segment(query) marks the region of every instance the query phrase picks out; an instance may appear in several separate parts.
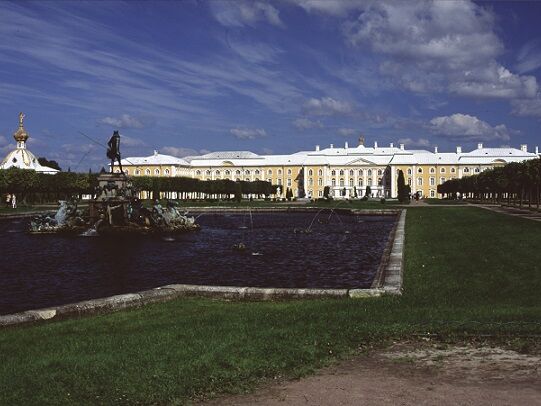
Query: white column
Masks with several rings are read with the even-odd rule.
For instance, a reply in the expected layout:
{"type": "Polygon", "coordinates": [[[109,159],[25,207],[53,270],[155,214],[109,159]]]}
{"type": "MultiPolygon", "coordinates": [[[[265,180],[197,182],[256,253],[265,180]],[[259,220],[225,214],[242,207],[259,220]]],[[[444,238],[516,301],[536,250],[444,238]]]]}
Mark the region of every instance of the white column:
{"type": "Polygon", "coordinates": [[[391,174],[391,186],[390,190],[391,198],[393,198],[397,197],[397,186],[396,171],[397,169],[392,166],[390,166],[391,174]]]}

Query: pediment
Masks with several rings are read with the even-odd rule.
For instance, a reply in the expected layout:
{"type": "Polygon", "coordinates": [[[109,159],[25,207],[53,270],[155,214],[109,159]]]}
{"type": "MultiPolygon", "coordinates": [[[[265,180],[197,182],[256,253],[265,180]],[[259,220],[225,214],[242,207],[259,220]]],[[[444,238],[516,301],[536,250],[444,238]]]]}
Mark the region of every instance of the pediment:
{"type": "Polygon", "coordinates": [[[365,158],[356,158],[346,164],[347,166],[354,165],[377,165],[376,163],[365,158]]]}

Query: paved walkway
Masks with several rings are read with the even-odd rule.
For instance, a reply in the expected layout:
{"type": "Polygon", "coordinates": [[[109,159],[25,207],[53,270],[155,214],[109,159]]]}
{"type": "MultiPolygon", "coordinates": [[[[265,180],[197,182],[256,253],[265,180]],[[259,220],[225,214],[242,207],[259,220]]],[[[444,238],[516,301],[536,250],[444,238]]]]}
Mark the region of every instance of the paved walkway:
{"type": "Polygon", "coordinates": [[[472,206],[481,208],[495,212],[523,218],[536,221],[541,221],[541,211],[535,211],[529,210],[526,208],[519,209],[521,208],[503,206],[495,205],[484,205],[478,204],[480,205],[472,205],[472,206]]]}

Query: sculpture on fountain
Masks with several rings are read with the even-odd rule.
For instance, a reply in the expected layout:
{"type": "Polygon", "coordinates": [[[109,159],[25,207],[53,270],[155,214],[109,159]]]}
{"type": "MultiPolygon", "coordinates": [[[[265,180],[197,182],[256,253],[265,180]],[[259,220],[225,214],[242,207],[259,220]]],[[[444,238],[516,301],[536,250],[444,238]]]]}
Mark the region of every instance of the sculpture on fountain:
{"type": "MultiPolygon", "coordinates": [[[[143,206],[134,187],[128,176],[121,171],[117,173],[107,173],[103,171],[98,176],[93,198],[89,203],[88,209],[83,212],[77,209],[77,200],[61,201],[56,215],[43,215],[35,217],[30,224],[30,233],[50,233],[57,232],[74,233],[90,235],[147,234],[162,234],[175,233],[198,230],[200,226],[195,223],[194,217],[190,217],[173,202],[167,202],[166,207],[162,207],[158,200],[150,209],[143,206]]],[[[111,168],[113,168],[114,160],[118,160],[120,169],[120,136],[116,130],[108,143],[107,157],[111,160],[111,168]]]]}

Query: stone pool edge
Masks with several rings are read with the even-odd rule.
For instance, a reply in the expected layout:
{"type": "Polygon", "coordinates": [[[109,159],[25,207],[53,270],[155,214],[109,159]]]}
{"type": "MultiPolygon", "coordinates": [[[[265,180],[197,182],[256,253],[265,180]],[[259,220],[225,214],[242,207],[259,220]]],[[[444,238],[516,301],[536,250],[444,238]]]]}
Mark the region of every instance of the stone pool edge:
{"type": "MultiPolygon", "coordinates": [[[[241,300],[271,300],[333,297],[337,298],[344,297],[356,299],[381,296],[385,294],[400,295],[402,291],[403,267],[403,251],[405,235],[405,227],[406,209],[400,210],[386,210],[386,214],[400,214],[394,233],[391,251],[384,266],[381,286],[367,289],[266,288],[217,286],[178,284],[167,285],[148,290],[132,293],[117,295],[46,308],[26,311],[7,315],[0,315],[0,328],[48,320],[58,320],[76,316],[94,315],[108,313],[120,310],[139,307],[147,304],[163,302],[182,297],[204,297],[241,300]]],[[[350,210],[356,214],[369,214],[364,210],[350,210]]]]}

